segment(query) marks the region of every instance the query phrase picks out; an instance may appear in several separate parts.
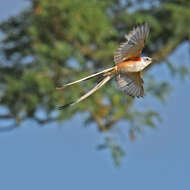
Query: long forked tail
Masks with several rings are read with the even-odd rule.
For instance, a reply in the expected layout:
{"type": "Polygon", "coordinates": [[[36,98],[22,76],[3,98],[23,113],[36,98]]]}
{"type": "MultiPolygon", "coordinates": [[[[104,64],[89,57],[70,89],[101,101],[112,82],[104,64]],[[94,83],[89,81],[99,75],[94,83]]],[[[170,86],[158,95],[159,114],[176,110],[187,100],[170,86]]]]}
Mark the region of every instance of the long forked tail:
{"type": "Polygon", "coordinates": [[[111,67],[113,68],[106,69],[102,71],[91,75],[76,81],[66,84],[60,87],[55,88],[58,90],[61,90],[65,88],[74,84],[79,83],[83,81],[85,81],[100,75],[103,75],[107,73],[111,72],[115,70],[115,67],[111,67]]]}
{"type": "Polygon", "coordinates": [[[58,107],[59,110],[61,110],[74,105],[80,102],[88,97],[99,89],[111,79],[114,75],[109,75],[107,76],[106,76],[93,88],[88,92],[75,101],[62,106],[58,107]]]}

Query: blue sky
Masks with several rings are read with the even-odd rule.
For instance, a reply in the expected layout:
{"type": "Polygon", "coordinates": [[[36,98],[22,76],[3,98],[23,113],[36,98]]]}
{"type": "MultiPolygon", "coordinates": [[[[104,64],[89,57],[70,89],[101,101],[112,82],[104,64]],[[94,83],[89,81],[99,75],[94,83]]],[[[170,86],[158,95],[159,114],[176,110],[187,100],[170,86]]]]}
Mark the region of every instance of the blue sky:
{"type": "MultiPolygon", "coordinates": [[[[156,190],[165,189],[180,190],[178,189],[190,190],[190,166],[189,162],[190,158],[190,149],[189,151],[190,137],[189,99],[190,95],[189,84],[189,78],[182,83],[179,79],[171,79],[169,73],[164,71],[165,65],[156,67],[151,72],[160,77],[172,81],[173,93],[169,96],[166,104],[159,104],[157,108],[160,111],[163,121],[157,129],[148,129],[133,142],[126,141],[127,156],[123,159],[121,168],[115,168],[108,151],[97,151],[96,146],[103,141],[103,136],[99,133],[94,125],[84,129],[82,121],[78,115],[71,121],[66,122],[60,127],[50,124],[44,127],[37,126],[35,122],[29,121],[25,122],[20,128],[11,132],[0,134],[0,189],[7,190],[17,189],[20,190],[34,190],[43,189],[50,190],[54,189],[58,190],[91,189],[89,190],[106,189],[112,190],[119,189],[125,189],[142,190],[152,189],[156,190]]],[[[18,12],[28,2],[21,0],[5,0],[0,7],[0,20],[4,19],[18,12]]],[[[186,63],[189,64],[187,45],[184,45],[175,52],[176,60],[176,64],[180,64],[178,57],[186,57],[186,63]]],[[[142,104],[153,104],[153,101],[149,101],[147,96],[142,104]]],[[[138,105],[142,102],[138,100],[138,105]]]]}

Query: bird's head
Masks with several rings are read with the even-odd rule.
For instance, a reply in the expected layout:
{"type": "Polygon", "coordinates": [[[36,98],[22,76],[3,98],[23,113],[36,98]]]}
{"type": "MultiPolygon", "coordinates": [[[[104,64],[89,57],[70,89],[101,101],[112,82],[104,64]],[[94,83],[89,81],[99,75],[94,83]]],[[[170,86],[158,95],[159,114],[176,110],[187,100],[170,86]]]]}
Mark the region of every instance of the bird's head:
{"type": "Polygon", "coordinates": [[[143,63],[147,66],[152,63],[152,58],[148,57],[143,57],[141,58],[143,63]]]}

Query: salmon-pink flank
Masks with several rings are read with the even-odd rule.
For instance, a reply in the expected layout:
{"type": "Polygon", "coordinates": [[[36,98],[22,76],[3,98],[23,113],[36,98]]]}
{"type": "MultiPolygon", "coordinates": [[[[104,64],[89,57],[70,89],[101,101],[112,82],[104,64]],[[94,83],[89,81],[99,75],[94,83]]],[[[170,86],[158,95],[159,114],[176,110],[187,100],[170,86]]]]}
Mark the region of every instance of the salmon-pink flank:
{"type": "Polygon", "coordinates": [[[141,61],[141,58],[139,57],[135,58],[133,58],[120,63],[119,65],[118,63],[118,68],[116,69],[122,69],[126,67],[128,65],[130,65],[141,61]]]}

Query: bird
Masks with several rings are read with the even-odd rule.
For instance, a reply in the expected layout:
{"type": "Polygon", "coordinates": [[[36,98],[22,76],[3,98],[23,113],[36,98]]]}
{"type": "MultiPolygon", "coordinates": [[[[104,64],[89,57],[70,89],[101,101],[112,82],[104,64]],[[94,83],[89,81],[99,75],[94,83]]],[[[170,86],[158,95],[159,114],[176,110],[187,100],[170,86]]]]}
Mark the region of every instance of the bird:
{"type": "Polygon", "coordinates": [[[118,48],[114,54],[114,59],[115,65],[112,67],[96,73],[76,81],[69,83],[57,88],[59,90],[65,89],[66,87],[97,77],[101,76],[101,80],[89,91],[85,94],[76,100],[64,105],[58,107],[59,111],[60,110],[73,106],[82,101],[91,95],[99,89],[114,77],[115,77],[117,85],[124,91],[124,93],[130,96],[139,98],[144,96],[143,80],[141,76],[142,71],[149,65],[152,63],[152,58],[148,57],[140,56],[142,55],[142,51],[144,47],[149,34],[150,29],[148,23],[144,23],[133,28],[129,33],[124,36],[126,40],[125,42],[120,44],[118,48]]]}

